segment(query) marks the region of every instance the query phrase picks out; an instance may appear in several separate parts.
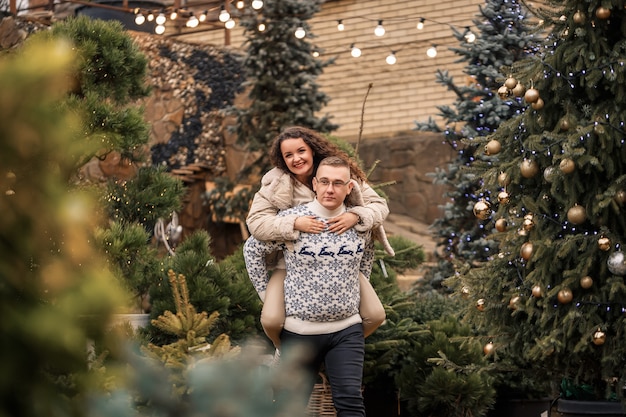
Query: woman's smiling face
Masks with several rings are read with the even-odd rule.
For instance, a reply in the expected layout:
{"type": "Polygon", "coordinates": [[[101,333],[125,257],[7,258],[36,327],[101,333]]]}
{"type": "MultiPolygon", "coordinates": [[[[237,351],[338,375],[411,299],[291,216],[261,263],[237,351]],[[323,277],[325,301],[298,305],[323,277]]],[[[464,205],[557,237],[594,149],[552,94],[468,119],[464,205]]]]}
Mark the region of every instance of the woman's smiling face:
{"type": "Polygon", "coordinates": [[[280,148],[282,156],[288,168],[296,177],[299,181],[305,184],[308,184],[313,175],[314,165],[314,157],[312,149],[306,144],[302,138],[284,139],[280,145],[280,148]]]}

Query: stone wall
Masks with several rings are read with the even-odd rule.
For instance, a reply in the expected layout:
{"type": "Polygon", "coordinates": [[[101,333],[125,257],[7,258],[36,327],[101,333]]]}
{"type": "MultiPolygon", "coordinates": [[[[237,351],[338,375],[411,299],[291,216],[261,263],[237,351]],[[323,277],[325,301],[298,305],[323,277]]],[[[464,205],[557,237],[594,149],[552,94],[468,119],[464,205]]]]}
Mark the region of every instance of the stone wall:
{"type": "Polygon", "coordinates": [[[440,207],[444,202],[444,194],[446,190],[443,186],[433,184],[433,178],[428,174],[434,172],[438,167],[445,168],[454,157],[454,153],[448,145],[444,144],[441,135],[427,132],[408,131],[399,133],[391,137],[372,140],[366,140],[359,144],[359,156],[363,161],[366,168],[371,167],[375,161],[379,161],[369,178],[373,184],[379,184],[393,180],[394,184],[383,187],[383,191],[389,199],[389,206],[391,213],[408,216],[423,223],[430,224],[442,214],[440,207]]]}

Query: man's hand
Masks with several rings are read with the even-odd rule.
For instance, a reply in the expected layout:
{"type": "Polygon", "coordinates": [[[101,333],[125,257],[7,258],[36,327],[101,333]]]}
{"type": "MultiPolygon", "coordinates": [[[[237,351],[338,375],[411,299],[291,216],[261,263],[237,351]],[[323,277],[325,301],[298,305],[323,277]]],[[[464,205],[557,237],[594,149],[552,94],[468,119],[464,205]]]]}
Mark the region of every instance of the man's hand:
{"type": "Polygon", "coordinates": [[[357,224],[359,220],[359,216],[356,214],[351,212],[347,212],[335,217],[328,220],[329,231],[333,232],[337,234],[341,234],[346,231],[353,227],[357,224]]]}

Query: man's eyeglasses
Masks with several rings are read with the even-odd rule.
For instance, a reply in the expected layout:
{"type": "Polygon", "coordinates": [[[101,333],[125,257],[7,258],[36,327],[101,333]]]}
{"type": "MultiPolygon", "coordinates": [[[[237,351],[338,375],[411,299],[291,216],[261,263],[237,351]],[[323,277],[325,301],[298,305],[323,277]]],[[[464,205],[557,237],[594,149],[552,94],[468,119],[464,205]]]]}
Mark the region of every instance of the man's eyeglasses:
{"type": "Polygon", "coordinates": [[[338,180],[336,181],[332,181],[332,182],[325,178],[320,179],[316,178],[316,180],[321,186],[326,187],[327,187],[332,184],[333,187],[336,188],[344,187],[350,183],[350,180],[343,182],[338,180]]]}

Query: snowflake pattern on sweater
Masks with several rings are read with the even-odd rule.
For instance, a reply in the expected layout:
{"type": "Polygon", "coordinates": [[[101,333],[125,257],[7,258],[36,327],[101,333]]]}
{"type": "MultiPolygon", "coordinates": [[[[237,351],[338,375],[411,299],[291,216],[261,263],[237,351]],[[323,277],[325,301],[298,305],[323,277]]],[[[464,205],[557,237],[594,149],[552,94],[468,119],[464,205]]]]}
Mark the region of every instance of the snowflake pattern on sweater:
{"type": "MultiPolygon", "coordinates": [[[[319,234],[299,233],[299,237],[291,243],[272,241],[260,241],[251,236],[244,245],[244,256],[249,276],[258,293],[265,291],[269,277],[264,259],[266,254],[276,250],[282,250],[285,258],[287,274],[284,286],[286,315],[310,322],[324,322],[342,320],[359,313],[360,298],[359,271],[371,271],[373,260],[373,252],[364,250],[370,239],[370,231],[362,233],[352,228],[341,234],[332,233],[327,230],[319,234]]],[[[302,216],[313,215],[322,220],[326,220],[322,212],[323,208],[317,201],[282,211],[278,216],[293,215],[302,216]]]]}

